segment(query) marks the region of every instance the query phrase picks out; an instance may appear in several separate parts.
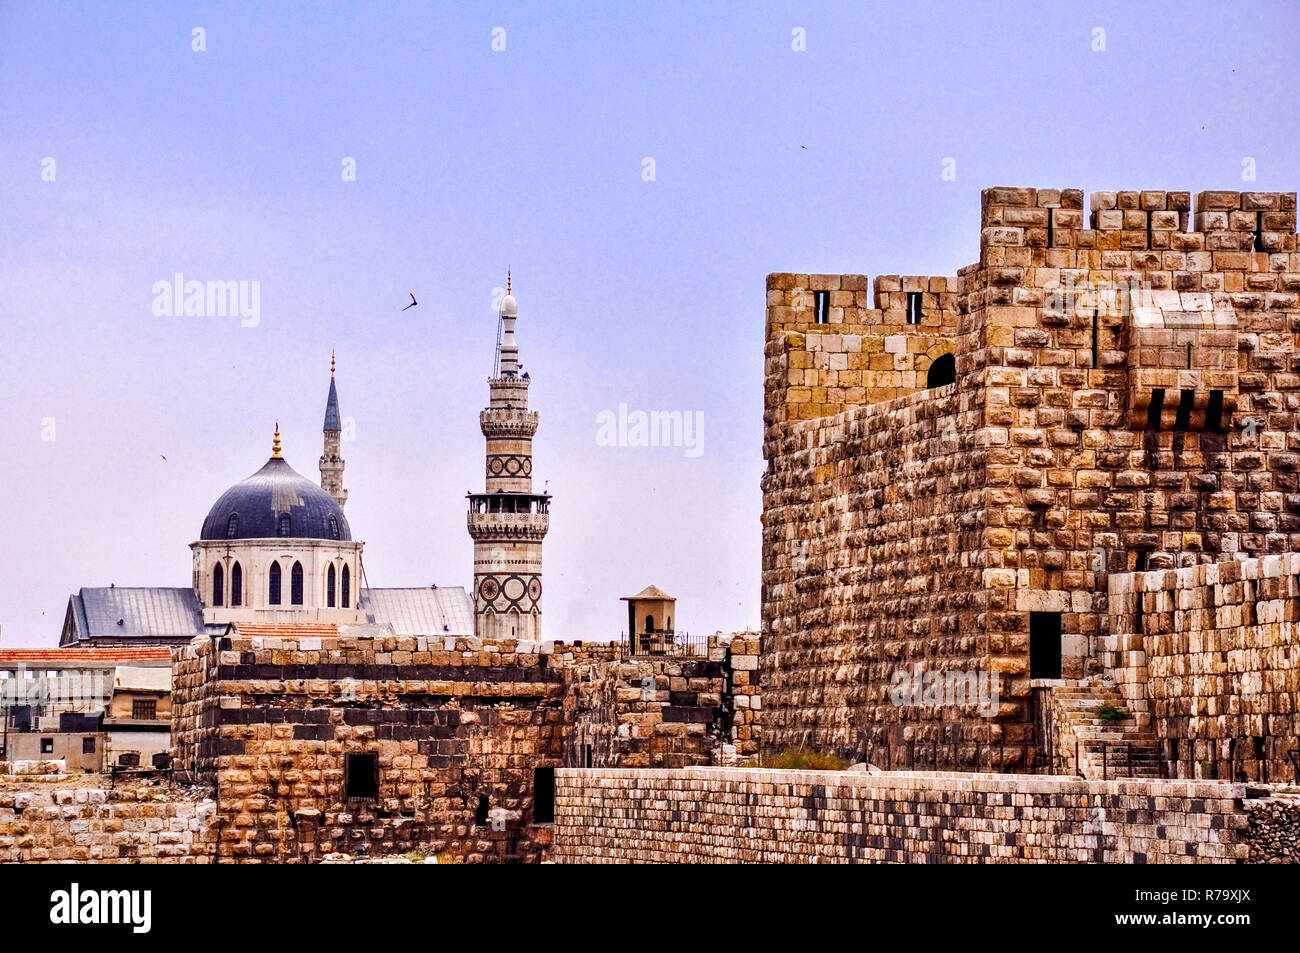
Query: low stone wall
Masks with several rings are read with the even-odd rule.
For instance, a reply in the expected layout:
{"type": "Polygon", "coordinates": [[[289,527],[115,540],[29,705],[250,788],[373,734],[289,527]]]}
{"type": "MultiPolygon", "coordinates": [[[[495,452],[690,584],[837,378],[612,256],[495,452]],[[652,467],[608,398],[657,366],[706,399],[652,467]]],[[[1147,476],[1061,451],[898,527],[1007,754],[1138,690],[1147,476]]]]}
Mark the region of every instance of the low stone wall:
{"type": "Polygon", "coordinates": [[[1000,862],[1223,863],[1271,860],[1295,849],[1296,813],[1293,803],[1274,809],[1267,791],[1227,782],[1151,781],[1092,781],[1054,776],[935,773],[870,774],[750,769],[692,768],[676,770],[566,769],[557,772],[557,811],[551,858],[559,862],[996,863],[1000,862]]]}
{"type": "Polygon", "coordinates": [[[215,801],[191,796],[187,792],[158,785],[100,786],[48,782],[0,785],[0,863],[54,863],[74,861],[97,863],[211,863],[215,855],[217,839],[215,801]]]}

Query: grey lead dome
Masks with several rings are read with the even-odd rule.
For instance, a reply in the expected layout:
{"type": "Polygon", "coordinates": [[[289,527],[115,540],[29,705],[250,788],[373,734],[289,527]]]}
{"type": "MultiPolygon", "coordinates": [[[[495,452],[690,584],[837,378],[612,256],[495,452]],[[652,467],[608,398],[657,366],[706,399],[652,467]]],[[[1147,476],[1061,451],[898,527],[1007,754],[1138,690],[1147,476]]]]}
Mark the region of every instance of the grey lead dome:
{"type": "Polygon", "coordinates": [[[342,509],[328,492],[294,471],[283,458],[272,457],[260,470],[227,490],[211,508],[203,524],[200,539],[205,541],[227,539],[256,539],[280,537],[296,539],[351,540],[350,528],[342,509]],[[287,514],[288,523],[282,523],[287,514]]]}

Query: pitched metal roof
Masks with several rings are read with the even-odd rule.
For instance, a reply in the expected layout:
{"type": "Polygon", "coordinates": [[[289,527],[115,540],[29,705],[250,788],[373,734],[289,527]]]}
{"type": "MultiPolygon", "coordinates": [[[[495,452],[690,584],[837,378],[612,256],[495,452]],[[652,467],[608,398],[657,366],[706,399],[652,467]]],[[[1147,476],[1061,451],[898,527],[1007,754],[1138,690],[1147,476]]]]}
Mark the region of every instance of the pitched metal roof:
{"type": "Polygon", "coordinates": [[[196,593],[190,588],[150,587],[108,587],[104,588],[84,588],[70,597],[68,615],[62,644],[105,638],[190,638],[207,633],[202,616],[202,609],[196,593]]]}
{"type": "Polygon", "coordinates": [[[472,596],[461,587],[434,588],[396,588],[363,590],[360,606],[370,623],[391,624],[396,635],[404,636],[474,636],[474,604],[472,596]]]}
{"type": "Polygon", "coordinates": [[[274,538],[280,536],[280,519],[285,514],[289,516],[288,539],[352,540],[350,527],[341,507],[327,491],[299,474],[282,457],[271,457],[259,471],[231,487],[214,504],[203,523],[200,540],[249,539],[274,538]]]}
{"type": "Polygon", "coordinates": [[[650,585],[635,595],[620,598],[624,601],[635,600],[664,600],[675,601],[675,597],[672,597],[656,586],[650,585]]]}

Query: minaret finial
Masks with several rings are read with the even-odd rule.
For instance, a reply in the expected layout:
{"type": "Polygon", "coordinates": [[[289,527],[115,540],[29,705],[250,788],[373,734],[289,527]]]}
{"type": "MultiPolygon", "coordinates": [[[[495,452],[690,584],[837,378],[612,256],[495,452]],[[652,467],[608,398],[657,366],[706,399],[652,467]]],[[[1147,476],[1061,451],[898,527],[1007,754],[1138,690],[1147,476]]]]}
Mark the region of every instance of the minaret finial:
{"type": "Polygon", "coordinates": [[[334,379],[336,367],[335,352],[332,347],[331,354],[331,378],[334,379]]]}
{"type": "Polygon", "coordinates": [[[273,446],[272,459],[282,459],[280,433],[277,419],[273,440],[273,446]]]}
{"type": "Polygon", "coordinates": [[[508,266],[507,281],[507,294],[511,294],[511,272],[508,266]]]}

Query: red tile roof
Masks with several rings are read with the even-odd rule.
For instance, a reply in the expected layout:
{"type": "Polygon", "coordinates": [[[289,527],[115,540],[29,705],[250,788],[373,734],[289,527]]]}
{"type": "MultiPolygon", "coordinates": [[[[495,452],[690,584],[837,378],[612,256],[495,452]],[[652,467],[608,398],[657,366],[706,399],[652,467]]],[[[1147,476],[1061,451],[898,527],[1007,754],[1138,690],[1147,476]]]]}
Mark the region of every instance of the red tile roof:
{"type": "Polygon", "coordinates": [[[58,648],[0,649],[0,665],[35,662],[60,664],[75,663],[105,663],[114,664],[144,661],[169,661],[171,656],[168,647],[79,648],[78,647],[58,648]]]}
{"type": "Polygon", "coordinates": [[[337,637],[339,633],[337,625],[322,623],[244,623],[235,623],[239,635],[249,637],[277,637],[286,638],[337,637]]]}

